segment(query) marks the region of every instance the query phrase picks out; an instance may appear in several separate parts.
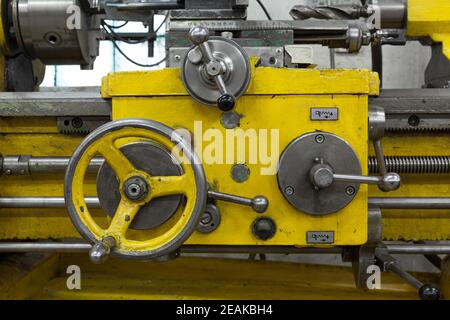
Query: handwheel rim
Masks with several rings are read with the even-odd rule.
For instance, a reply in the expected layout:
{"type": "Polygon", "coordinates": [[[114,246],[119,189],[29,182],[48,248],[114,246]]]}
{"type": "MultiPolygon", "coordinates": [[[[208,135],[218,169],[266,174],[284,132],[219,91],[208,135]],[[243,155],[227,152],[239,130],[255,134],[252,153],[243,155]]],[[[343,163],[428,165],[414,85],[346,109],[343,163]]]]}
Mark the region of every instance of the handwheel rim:
{"type": "MultiPolygon", "coordinates": [[[[69,163],[65,178],[65,197],[70,217],[75,227],[82,236],[90,242],[95,243],[101,240],[86,225],[80,215],[77,205],[74,201],[73,187],[75,175],[81,159],[86,156],[86,151],[88,151],[92,145],[109,134],[122,131],[127,128],[133,129],[148,130],[158,135],[183,149],[183,157],[189,161],[189,168],[191,168],[195,182],[195,201],[193,205],[193,209],[189,213],[186,224],[182,227],[181,231],[168,242],[160,247],[150,250],[130,250],[124,251],[119,248],[113,249],[112,254],[123,258],[150,259],[167,255],[178,249],[192,234],[196,229],[203,213],[205,209],[207,197],[207,183],[203,167],[197,156],[185,139],[176,133],[173,129],[158,122],[145,119],[125,119],[108,123],[91,133],[78,147],[75,151],[69,163]]],[[[92,220],[92,217],[86,207],[87,214],[92,220]]],[[[183,211],[182,219],[186,219],[183,211]]]]}

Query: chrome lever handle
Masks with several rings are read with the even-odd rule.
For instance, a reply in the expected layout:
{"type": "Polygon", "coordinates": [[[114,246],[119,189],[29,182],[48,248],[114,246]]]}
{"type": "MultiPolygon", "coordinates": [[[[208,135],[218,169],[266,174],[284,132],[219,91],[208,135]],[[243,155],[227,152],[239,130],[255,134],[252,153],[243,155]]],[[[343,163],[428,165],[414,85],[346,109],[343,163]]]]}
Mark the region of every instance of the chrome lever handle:
{"type": "Polygon", "coordinates": [[[269,202],[267,198],[263,196],[257,196],[253,198],[247,198],[234,195],[227,194],[209,190],[208,193],[208,197],[216,200],[228,202],[237,204],[251,207],[255,212],[260,213],[264,213],[268,210],[269,202]]]}
{"type": "Polygon", "coordinates": [[[317,164],[310,170],[310,177],[313,184],[317,190],[328,188],[335,182],[343,182],[361,184],[368,184],[377,185],[383,191],[388,192],[398,190],[401,184],[401,177],[396,173],[387,173],[381,176],[368,176],[356,175],[336,174],[330,166],[324,163],[323,159],[316,159],[317,164]]]}

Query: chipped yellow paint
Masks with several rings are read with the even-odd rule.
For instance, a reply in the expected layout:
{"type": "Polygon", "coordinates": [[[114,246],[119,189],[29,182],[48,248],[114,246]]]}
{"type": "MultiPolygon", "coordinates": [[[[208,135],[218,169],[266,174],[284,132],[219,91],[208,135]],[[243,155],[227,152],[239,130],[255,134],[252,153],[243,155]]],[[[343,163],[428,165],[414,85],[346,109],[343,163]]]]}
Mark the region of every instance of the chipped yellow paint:
{"type": "Polygon", "coordinates": [[[413,37],[429,36],[436,42],[441,42],[443,45],[443,52],[450,60],[450,1],[446,0],[408,0],[408,16],[407,35],[413,37]]]}

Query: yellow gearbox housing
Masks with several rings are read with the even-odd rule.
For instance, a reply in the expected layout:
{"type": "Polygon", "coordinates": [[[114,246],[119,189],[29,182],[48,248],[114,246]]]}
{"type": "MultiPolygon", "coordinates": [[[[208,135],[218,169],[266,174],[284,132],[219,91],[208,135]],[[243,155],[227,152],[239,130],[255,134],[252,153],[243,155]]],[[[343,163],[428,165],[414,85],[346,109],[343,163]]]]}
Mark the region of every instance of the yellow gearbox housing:
{"type": "Polygon", "coordinates": [[[217,163],[203,163],[208,183],[214,190],[251,198],[258,194],[266,196],[270,204],[268,210],[262,215],[247,207],[225,202],[217,203],[221,213],[221,223],[218,229],[208,234],[195,232],[185,244],[198,245],[264,245],[307,246],[314,245],[306,239],[309,232],[333,232],[334,240],[325,245],[361,245],[366,243],[368,235],[368,187],[363,184],[351,204],[338,212],[323,216],[312,216],[296,210],[283,196],[278,186],[276,172],[278,158],[271,162],[252,161],[250,143],[244,144],[245,156],[221,160],[226,157],[228,148],[237,149],[236,145],[227,145],[231,140],[217,141],[218,137],[245,135],[248,130],[255,130],[267,136],[266,146],[269,150],[267,154],[281,152],[293,141],[304,134],[319,131],[331,133],[343,139],[352,147],[360,161],[363,175],[367,175],[368,143],[368,96],[378,94],[379,82],[377,74],[364,70],[322,70],[280,69],[260,67],[252,69],[252,79],[246,94],[239,99],[234,112],[240,116],[240,125],[233,129],[225,129],[222,112],[216,108],[200,104],[189,96],[180,78],[180,69],[166,69],[161,71],[114,73],[104,78],[102,90],[103,97],[112,99],[112,120],[139,118],[156,121],[175,129],[184,129],[192,133],[196,142],[195,151],[199,156],[212,156],[217,163]],[[260,216],[271,218],[276,224],[276,234],[266,241],[256,238],[252,231],[252,223],[260,216]],[[318,121],[311,118],[311,109],[334,108],[339,110],[339,117],[333,121],[318,121]],[[236,182],[231,173],[234,165],[245,164],[251,173],[246,181],[236,182]],[[275,150],[270,150],[275,138],[279,143],[275,150]],[[266,174],[270,168],[275,169],[273,174],[266,174]]]}

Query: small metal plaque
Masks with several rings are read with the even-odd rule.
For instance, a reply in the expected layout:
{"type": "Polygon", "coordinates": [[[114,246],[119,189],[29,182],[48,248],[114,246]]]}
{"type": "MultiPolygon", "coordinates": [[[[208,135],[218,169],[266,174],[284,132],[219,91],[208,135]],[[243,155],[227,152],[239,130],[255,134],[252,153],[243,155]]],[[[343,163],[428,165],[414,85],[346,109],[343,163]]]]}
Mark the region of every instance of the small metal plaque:
{"type": "Polygon", "coordinates": [[[311,120],[314,121],[337,121],[339,118],[339,109],[337,108],[311,108],[311,120]]]}
{"type": "Polygon", "coordinates": [[[311,232],[307,232],[307,243],[310,244],[333,244],[334,242],[334,231],[309,231],[311,232]]]}

